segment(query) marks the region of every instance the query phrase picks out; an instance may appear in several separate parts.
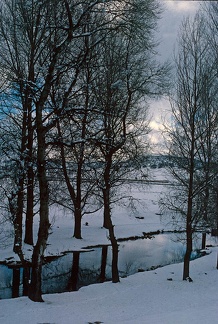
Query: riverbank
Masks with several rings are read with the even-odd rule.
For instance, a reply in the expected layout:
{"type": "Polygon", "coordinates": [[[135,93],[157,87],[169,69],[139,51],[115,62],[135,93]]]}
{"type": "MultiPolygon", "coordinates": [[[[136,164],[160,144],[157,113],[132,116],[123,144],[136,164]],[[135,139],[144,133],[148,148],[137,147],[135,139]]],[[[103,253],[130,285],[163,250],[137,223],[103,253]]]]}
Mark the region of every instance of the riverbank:
{"type": "MultiPolygon", "coordinates": [[[[162,194],[167,191],[169,187],[163,184],[164,176],[160,171],[154,170],[152,178],[156,183],[146,184],[126,184],[123,190],[126,195],[132,195],[135,206],[132,205],[132,201],[121,203],[112,209],[112,219],[117,239],[121,241],[127,238],[142,237],[146,235],[145,233],[155,233],[164,231],[173,230],[172,225],[162,217],[158,203],[162,194]]],[[[103,211],[101,210],[91,215],[84,215],[82,221],[82,235],[83,239],[79,240],[73,237],[73,227],[74,225],[73,216],[69,211],[64,210],[57,206],[50,207],[50,221],[51,225],[47,248],[45,252],[46,257],[56,256],[68,251],[78,251],[90,246],[105,245],[110,244],[108,231],[102,227],[103,221],[103,211]]],[[[8,262],[14,262],[19,261],[18,256],[13,253],[13,234],[10,238],[10,231],[9,229],[8,239],[1,244],[0,253],[0,261],[10,260],[8,262]]],[[[24,244],[23,248],[26,260],[31,260],[32,252],[32,247],[24,244]]],[[[37,235],[39,219],[37,215],[34,218],[34,243],[37,239],[37,235]]],[[[1,243],[1,235],[0,240],[1,243]]]]}
{"type": "Polygon", "coordinates": [[[124,323],[133,324],[146,324],[150,323],[159,324],[185,324],[189,323],[196,324],[203,324],[215,322],[217,317],[216,312],[218,305],[217,293],[218,279],[218,270],[216,269],[217,253],[217,248],[211,248],[210,254],[191,262],[191,275],[194,282],[187,282],[182,280],[182,263],[167,266],[150,271],[136,274],[123,279],[122,278],[120,283],[114,284],[110,282],[102,284],[97,284],[82,288],[76,292],[48,295],[43,295],[45,303],[33,303],[26,297],[0,301],[0,322],[6,324],[11,324],[15,322],[26,324],[48,323],[53,324],[85,324],[89,323],[120,324],[124,323]]]}
{"type": "MultiPolygon", "coordinates": [[[[214,322],[216,318],[216,309],[218,305],[217,293],[218,273],[216,268],[217,248],[212,247],[211,254],[191,262],[191,274],[193,282],[182,281],[182,263],[167,266],[150,271],[141,272],[122,279],[120,283],[116,284],[109,282],[102,284],[97,284],[82,288],[77,292],[43,295],[45,303],[33,303],[26,297],[4,300],[0,300],[0,323],[11,324],[18,322],[25,324],[40,324],[45,323],[54,324],[85,324],[89,323],[120,324],[124,323],[137,324],[147,323],[160,324],[184,324],[191,323],[202,324],[214,322]]],[[[136,185],[127,188],[138,201],[137,211],[123,205],[117,206],[112,212],[116,236],[121,242],[123,238],[141,236],[145,233],[168,231],[173,230],[172,224],[162,216],[158,203],[161,196],[170,187],[163,184],[152,183],[143,187],[136,185]]],[[[102,228],[102,210],[95,214],[83,216],[82,225],[82,240],[73,239],[73,219],[71,214],[52,206],[51,211],[51,227],[46,252],[46,256],[51,258],[61,254],[65,251],[81,251],[84,247],[109,244],[108,231],[102,228]]],[[[9,240],[7,246],[1,245],[0,254],[0,260],[7,260],[11,263],[19,259],[12,253],[13,239],[9,240]]],[[[32,250],[30,246],[24,244],[25,257],[31,259],[32,250]]],[[[36,241],[38,221],[37,215],[34,219],[35,225],[34,235],[36,241]]]]}

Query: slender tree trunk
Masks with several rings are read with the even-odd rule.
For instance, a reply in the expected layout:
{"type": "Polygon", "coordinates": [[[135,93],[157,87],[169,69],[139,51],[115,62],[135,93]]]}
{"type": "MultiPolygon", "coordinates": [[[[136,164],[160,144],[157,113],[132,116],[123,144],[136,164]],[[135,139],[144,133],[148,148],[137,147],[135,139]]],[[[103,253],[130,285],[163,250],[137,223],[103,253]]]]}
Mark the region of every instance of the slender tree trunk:
{"type": "Polygon", "coordinates": [[[26,212],[25,231],[25,236],[24,241],[26,244],[33,245],[33,227],[34,205],[34,180],[33,159],[33,133],[32,124],[31,111],[29,112],[28,121],[28,139],[27,148],[28,152],[27,165],[27,208],[26,212]]]}
{"type": "Polygon", "coordinates": [[[106,161],[106,167],[104,173],[104,183],[105,187],[103,190],[104,211],[103,227],[107,229],[109,229],[111,225],[111,220],[110,222],[111,216],[110,197],[110,175],[111,161],[109,160],[110,161],[106,161]]]}
{"type": "MultiPolygon", "coordinates": [[[[206,182],[205,186],[206,186],[205,192],[204,203],[204,210],[203,219],[208,225],[208,211],[209,197],[210,193],[209,192],[209,166],[208,169],[206,172],[206,177],[205,182],[206,182]]],[[[206,248],[206,232],[202,232],[202,244],[201,248],[204,249],[206,248]]],[[[209,161],[208,164],[210,165],[209,161]]]]}
{"type": "Polygon", "coordinates": [[[26,244],[33,245],[33,226],[34,206],[34,173],[32,165],[32,163],[30,163],[29,167],[28,165],[27,178],[27,208],[26,212],[25,229],[25,234],[24,241],[26,244]]]}
{"type": "MultiPolygon", "coordinates": [[[[32,259],[32,266],[31,281],[29,289],[29,298],[34,301],[38,302],[42,302],[43,301],[42,297],[41,284],[42,267],[44,258],[44,252],[46,248],[48,236],[48,233],[50,225],[48,219],[48,202],[47,204],[48,191],[46,192],[47,188],[43,188],[43,191],[45,195],[42,202],[41,201],[40,212],[40,222],[38,235],[38,239],[36,244],[34,247],[32,259]]],[[[41,194],[43,194],[42,191],[41,194]]]]}
{"type": "Polygon", "coordinates": [[[202,247],[200,248],[205,249],[206,247],[206,232],[203,232],[202,235],[202,247]]]}
{"type": "Polygon", "coordinates": [[[186,252],[184,258],[183,281],[190,277],[190,273],[189,269],[190,265],[190,259],[192,251],[192,220],[193,200],[193,192],[194,172],[194,161],[195,141],[195,134],[194,119],[193,117],[192,124],[192,140],[191,144],[190,161],[189,179],[189,183],[188,200],[187,205],[186,226],[186,252]]]}
{"type": "Polygon", "coordinates": [[[75,220],[74,231],[74,237],[78,239],[82,239],[81,231],[82,213],[82,208],[81,204],[82,196],[81,190],[82,182],[82,170],[84,154],[84,146],[85,145],[81,144],[80,151],[80,155],[79,160],[77,166],[76,186],[76,198],[74,202],[74,209],[75,207],[74,216],[75,220]]]}
{"type": "MultiPolygon", "coordinates": [[[[74,212],[74,232],[73,236],[78,239],[82,239],[81,230],[82,213],[81,206],[81,193],[82,171],[83,155],[79,164],[79,161],[78,163],[76,181],[76,191],[74,188],[72,184],[69,176],[66,162],[64,145],[62,143],[60,147],[61,158],[62,168],[66,184],[67,184],[68,191],[69,193],[74,206],[75,211],[74,212]]],[[[62,137],[61,128],[59,122],[57,122],[57,124],[58,134],[60,138],[62,137]]]]}
{"type": "Polygon", "coordinates": [[[32,27],[31,47],[31,51],[29,69],[28,83],[27,86],[25,104],[27,108],[27,130],[28,134],[27,145],[27,154],[28,152],[27,159],[27,209],[26,213],[25,232],[25,236],[24,241],[26,244],[33,245],[33,220],[34,210],[33,212],[34,206],[34,181],[33,158],[33,136],[32,113],[32,107],[33,103],[32,94],[32,89],[31,87],[35,80],[35,71],[34,62],[35,46],[33,32],[34,34],[34,28],[32,27]]]}
{"type": "Polygon", "coordinates": [[[119,282],[120,281],[119,279],[118,262],[118,258],[119,250],[117,240],[114,233],[114,227],[111,220],[110,221],[109,230],[109,234],[111,242],[112,248],[112,282],[115,283],[119,282]]]}
{"type": "Polygon", "coordinates": [[[36,110],[37,114],[36,117],[37,133],[38,147],[37,156],[38,176],[40,196],[40,209],[39,213],[40,215],[40,219],[38,235],[38,239],[33,251],[32,262],[32,271],[30,287],[29,292],[29,298],[34,301],[39,302],[43,301],[42,297],[41,284],[42,267],[44,255],[44,252],[46,248],[50,224],[49,223],[49,193],[47,176],[46,171],[46,160],[45,156],[46,152],[45,137],[45,130],[43,126],[42,109],[39,105],[36,110]]]}
{"type": "Polygon", "coordinates": [[[183,280],[187,280],[185,279],[190,278],[190,259],[192,251],[192,230],[191,226],[188,226],[186,234],[186,252],[184,258],[183,278],[183,280]]]}
{"type": "Polygon", "coordinates": [[[33,213],[34,205],[34,196],[33,185],[34,179],[33,181],[34,174],[33,170],[29,170],[28,175],[28,179],[27,186],[28,184],[27,195],[27,209],[26,213],[25,230],[25,236],[24,241],[26,244],[33,245],[33,219],[34,211],[33,213]]]}
{"type": "Polygon", "coordinates": [[[17,195],[17,205],[14,222],[14,245],[13,250],[16,254],[20,255],[20,254],[22,251],[22,230],[23,208],[23,204],[24,194],[23,196],[24,179],[22,175],[19,181],[19,187],[17,195]]]}
{"type": "Polygon", "coordinates": [[[104,189],[103,192],[104,207],[104,211],[103,226],[104,228],[109,229],[110,225],[110,220],[109,222],[110,216],[110,207],[109,196],[108,198],[109,193],[107,189],[104,189]]]}
{"type": "Polygon", "coordinates": [[[34,250],[32,258],[32,263],[31,282],[29,288],[28,295],[31,300],[35,302],[43,302],[42,295],[41,285],[42,283],[42,278],[41,280],[43,258],[42,254],[40,252],[40,244],[37,244],[34,248],[34,250]]]}
{"type": "Polygon", "coordinates": [[[111,218],[110,199],[110,173],[112,162],[112,158],[110,154],[106,157],[106,165],[104,173],[104,182],[105,188],[103,189],[104,207],[104,221],[109,231],[109,235],[112,247],[112,282],[116,283],[119,282],[118,260],[118,254],[119,252],[117,240],[115,236],[113,223],[112,222],[111,218]]]}
{"type": "Polygon", "coordinates": [[[81,232],[81,218],[82,220],[81,212],[81,208],[76,208],[74,214],[74,234],[73,236],[77,239],[82,239],[81,232]]]}
{"type": "MultiPolygon", "coordinates": [[[[17,187],[18,187],[17,192],[17,198],[16,207],[13,206],[14,214],[14,229],[15,233],[14,240],[14,249],[13,247],[14,252],[18,254],[20,257],[22,254],[22,235],[23,215],[24,193],[24,180],[25,176],[24,171],[24,154],[26,147],[26,140],[27,118],[27,112],[25,108],[23,112],[22,123],[22,137],[20,151],[20,160],[18,176],[19,177],[17,187]]],[[[12,203],[14,204],[14,200],[12,203]]]]}

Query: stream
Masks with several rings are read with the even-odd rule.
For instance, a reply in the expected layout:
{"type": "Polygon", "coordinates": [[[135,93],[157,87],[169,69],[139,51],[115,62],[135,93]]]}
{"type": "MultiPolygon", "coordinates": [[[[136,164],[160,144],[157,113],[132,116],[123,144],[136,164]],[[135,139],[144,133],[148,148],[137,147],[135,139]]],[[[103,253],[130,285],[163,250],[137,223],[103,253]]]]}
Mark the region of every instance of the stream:
{"type": "MultiPolygon", "coordinates": [[[[107,280],[111,280],[111,246],[103,246],[92,248],[88,251],[80,251],[70,252],[48,263],[43,266],[42,285],[43,294],[50,293],[58,293],[68,291],[74,291],[83,286],[95,283],[103,282],[107,280]]],[[[121,277],[125,277],[140,271],[145,271],[154,269],[158,267],[183,261],[183,257],[185,252],[185,243],[178,239],[178,234],[168,233],[153,236],[151,239],[141,239],[119,242],[119,271],[121,277]]],[[[25,288],[23,282],[24,269],[23,268],[0,265],[0,299],[4,299],[22,296],[25,292],[25,288]]],[[[201,239],[200,236],[194,240],[194,251],[192,254],[192,259],[199,256],[198,250],[201,248],[201,239]]],[[[208,235],[207,240],[207,244],[214,244],[215,239],[208,235]]]]}

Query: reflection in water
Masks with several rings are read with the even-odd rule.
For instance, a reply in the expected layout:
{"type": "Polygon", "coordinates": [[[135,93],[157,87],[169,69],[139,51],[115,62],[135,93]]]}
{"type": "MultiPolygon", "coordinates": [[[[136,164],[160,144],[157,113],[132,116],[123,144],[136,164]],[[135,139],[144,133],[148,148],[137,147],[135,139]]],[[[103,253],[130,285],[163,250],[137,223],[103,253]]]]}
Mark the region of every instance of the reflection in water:
{"type": "Polygon", "coordinates": [[[108,250],[108,246],[102,246],[102,250],[101,265],[101,269],[100,276],[99,278],[100,282],[104,282],[106,279],[106,272],[107,258],[108,250]]]}
{"type": "MultiPolygon", "coordinates": [[[[112,252],[110,246],[103,246],[91,250],[88,252],[77,252],[69,253],[43,266],[43,273],[42,288],[43,294],[48,293],[55,293],[67,291],[73,291],[77,290],[82,286],[107,280],[111,280],[111,268],[112,252]]],[[[160,234],[151,239],[139,239],[135,241],[130,241],[122,242],[119,246],[119,269],[121,277],[133,274],[139,271],[148,270],[161,266],[182,261],[185,250],[185,246],[181,239],[177,242],[178,236],[171,234],[160,234]]],[[[10,269],[2,264],[0,267],[0,299],[5,298],[11,298],[27,294],[27,285],[29,274],[29,269],[22,269],[16,268],[10,269]]],[[[200,249],[201,243],[201,238],[195,240],[194,249],[200,249]]],[[[196,253],[191,256],[194,258],[196,253]]]]}
{"type": "Polygon", "coordinates": [[[13,271],[13,277],[12,292],[12,298],[14,298],[18,296],[19,296],[20,279],[20,268],[14,268],[13,271]]]}
{"type": "Polygon", "coordinates": [[[73,262],[71,274],[68,284],[68,290],[71,291],[76,291],[77,289],[78,280],[79,272],[79,264],[80,252],[76,251],[73,254],[73,262]]]}
{"type": "Polygon", "coordinates": [[[119,269],[123,275],[129,275],[134,273],[139,270],[149,270],[154,268],[172,263],[178,262],[183,260],[185,250],[185,246],[180,242],[173,242],[168,234],[162,234],[155,237],[155,238],[143,240],[133,241],[129,241],[124,244],[120,245],[120,250],[119,269]]]}

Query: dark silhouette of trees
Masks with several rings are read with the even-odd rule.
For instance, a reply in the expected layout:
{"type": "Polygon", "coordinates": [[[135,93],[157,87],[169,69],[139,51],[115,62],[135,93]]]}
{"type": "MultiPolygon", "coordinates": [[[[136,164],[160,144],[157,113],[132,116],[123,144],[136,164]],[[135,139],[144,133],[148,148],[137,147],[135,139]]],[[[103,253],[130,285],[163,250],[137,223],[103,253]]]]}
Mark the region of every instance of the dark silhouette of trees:
{"type": "Polygon", "coordinates": [[[118,246],[111,217],[112,190],[126,172],[124,165],[136,158],[140,149],[140,137],[148,132],[146,116],[146,98],[161,93],[162,86],[167,70],[166,66],[159,66],[154,59],[154,51],[153,32],[160,12],[158,3],[154,0],[99,0],[95,1],[25,0],[5,0],[1,2],[0,41],[0,62],[1,74],[4,79],[1,96],[1,115],[3,119],[0,131],[2,152],[10,170],[2,179],[10,178],[11,186],[3,191],[14,229],[14,250],[19,256],[24,266],[26,262],[23,254],[22,241],[23,234],[25,243],[33,245],[33,226],[34,204],[39,206],[39,223],[37,240],[33,249],[31,275],[28,294],[32,301],[43,302],[41,288],[41,276],[50,225],[49,215],[50,191],[49,175],[51,171],[50,166],[56,158],[58,168],[62,173],[60,182],[64,179],[70,200],[75,219],[74,234],[75,238],[81,238],[81,221],[83,213],[92,211],[104,204],[104,224],[108,229],[113,251],[112,270],[112,282],[119,282],[118,263],[118,246]],[[23,233],[23,215],[27,216],[23,233]],[[94,208],[90,210],[91,201],[95,203],[94,208]],[[10,150],[6,151],[8,141],[10,150]],[[101,195],[100,201],[95,200],[101,195]]]}

